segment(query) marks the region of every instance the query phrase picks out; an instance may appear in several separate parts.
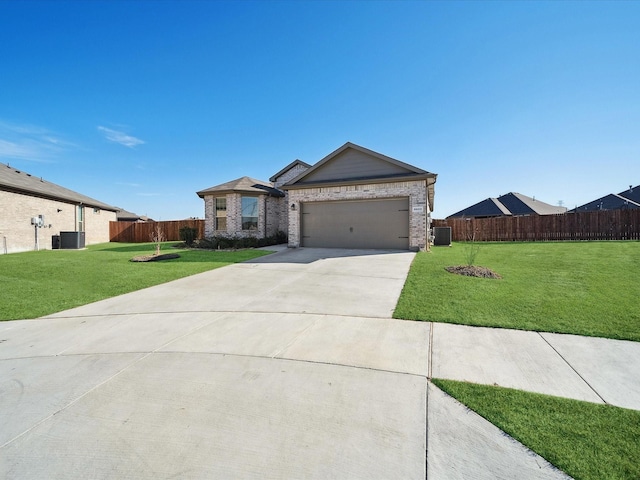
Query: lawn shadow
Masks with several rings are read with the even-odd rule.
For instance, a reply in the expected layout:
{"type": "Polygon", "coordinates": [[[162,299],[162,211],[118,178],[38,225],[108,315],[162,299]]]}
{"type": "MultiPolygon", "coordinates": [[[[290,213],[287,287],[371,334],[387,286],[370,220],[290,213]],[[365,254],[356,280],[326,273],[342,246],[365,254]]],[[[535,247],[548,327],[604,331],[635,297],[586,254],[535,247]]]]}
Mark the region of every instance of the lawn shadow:
{"type": "Polygon", "coordinates": [[[354,249],[328,248],[312,248],[300,247],[296,248],[286,249],[266,256],[248,260],[242,263],[261,264],[281,263],[298,264],[308,264],[322,260],[335,258],[356,257],[408,253],[408,250],[354,249]]]}

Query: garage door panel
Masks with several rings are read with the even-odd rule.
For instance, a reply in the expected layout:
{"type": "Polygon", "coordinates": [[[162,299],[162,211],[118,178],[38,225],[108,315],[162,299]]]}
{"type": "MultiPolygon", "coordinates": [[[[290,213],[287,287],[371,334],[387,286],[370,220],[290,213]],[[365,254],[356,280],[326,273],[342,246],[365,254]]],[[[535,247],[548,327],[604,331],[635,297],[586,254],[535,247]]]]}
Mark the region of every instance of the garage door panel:
{"type": "Polygon", "coordinates": [[[311,247],[359,248],[409,249],[409,225],[408,198],[397,198],[380,200],[324,202],[311,202],[301,204],[302,222],[302,246],[311,247]]]}

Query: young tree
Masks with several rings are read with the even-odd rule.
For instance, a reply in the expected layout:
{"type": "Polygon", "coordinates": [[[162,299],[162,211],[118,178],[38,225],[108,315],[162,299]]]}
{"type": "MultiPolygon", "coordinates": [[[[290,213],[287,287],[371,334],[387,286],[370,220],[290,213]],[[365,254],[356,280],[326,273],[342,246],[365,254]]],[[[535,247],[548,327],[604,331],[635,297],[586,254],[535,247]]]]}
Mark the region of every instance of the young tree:
{"type": "Polygon", "coordinates": [[[150,236],[151,241],[155,243],[155,251],[154,255],[160,255],[161,244],[166,238],[163,231],[162,227],[160,223],[156,222],[153,230],[150,236]]]}

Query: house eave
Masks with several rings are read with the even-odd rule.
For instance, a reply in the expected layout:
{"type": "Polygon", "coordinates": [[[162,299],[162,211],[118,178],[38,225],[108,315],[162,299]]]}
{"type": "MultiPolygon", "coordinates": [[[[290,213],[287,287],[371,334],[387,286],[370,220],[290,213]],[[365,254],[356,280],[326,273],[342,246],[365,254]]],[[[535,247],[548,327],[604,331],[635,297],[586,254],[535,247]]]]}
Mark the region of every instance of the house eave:
{"type": "Polygon", "coordinates": [[[307,182],[288,184],[279,187],[283,190],[294,190],[301,189],[320,188],[336,186],[373,184],[417,181],[433,179],[435,184],[436,174],[428,173],[427,174],[405,175],[377,177],[362,177],[349,179],[330,181],[307,182]]]}
{"type": "Polygon", "coordinates": [[[296,159],[271,177],[270,177],[269,181],[273,182],[277,181],[278,176],[279,177],[291,169],[299,165],[306,167],[307,169],[312,167],[312,166],[302,160],[296,159]]]}
{"type": "Polygon", "coordinates": [[[416,174],[424,174],[435,175],[431,173],[419,168],[401,161],[347,141],[345,144],[329,154],[305,171],[300,173],[299,175],[288,182],[290,186],[302,180],[312,174],[341,153],[348,149],[352,149],[386,162],[405,169],[416,174]]]}
{"type": "Polygon", "coordinates": [[[82,205],[107,211],[117,212],[118,208],[101,203],[97,201],[93,202],[89,199],[85,199],[81,200],[76,198],[66,197],[58,195],[47,195],[47,194],[27,189],[23,189],[16,187],[4,185],[0,185],[0,190],[23,195],[54,201],[75,205],[82,205]]]}
{"type": "Polygon", "coordinates": [[[284,197],[284,193],[281,192],[277,193],[258,189],[254,190],[240,189],[225,189],[223,190],[205,190],[196,192],[199,197],[203,199],[207,196],[222,196],[235,193],[244,194],[248,196],[259,196],[264,195],[273,197],[278,198],[284,197]]]}

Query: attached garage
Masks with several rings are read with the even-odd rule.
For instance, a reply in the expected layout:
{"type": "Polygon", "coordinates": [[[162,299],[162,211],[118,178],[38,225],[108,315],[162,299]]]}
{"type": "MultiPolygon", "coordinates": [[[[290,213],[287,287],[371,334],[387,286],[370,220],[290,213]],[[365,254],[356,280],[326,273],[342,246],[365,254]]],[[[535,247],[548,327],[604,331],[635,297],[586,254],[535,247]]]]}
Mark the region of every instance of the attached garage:
{"type": "Polygon", "coordinates": [[[427,247],[436,175],[416,167],[351,143],[347,143],[311,167],[305,169],[280,187],[286,194],[285,198],[288,217],[289,247],[324,247],[341,248],[423,250],[427,247]]]}
{"type": "Polygon", "coordinates": [[[350,248],[377,249],[409,249],[409,197],[402,198],[338,201],[316,202],[307,202],[301,203],[301,246],[306,247],[350,248]]]}

